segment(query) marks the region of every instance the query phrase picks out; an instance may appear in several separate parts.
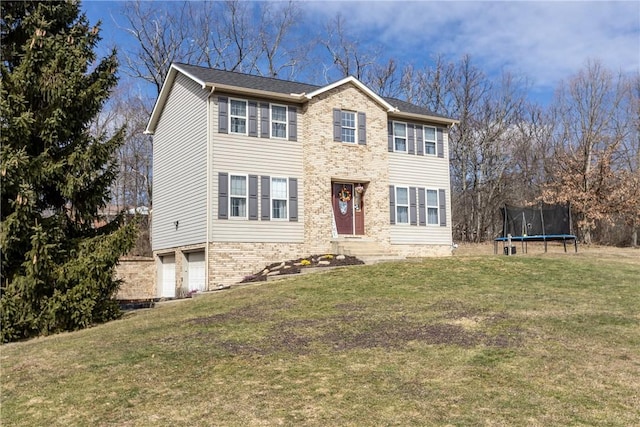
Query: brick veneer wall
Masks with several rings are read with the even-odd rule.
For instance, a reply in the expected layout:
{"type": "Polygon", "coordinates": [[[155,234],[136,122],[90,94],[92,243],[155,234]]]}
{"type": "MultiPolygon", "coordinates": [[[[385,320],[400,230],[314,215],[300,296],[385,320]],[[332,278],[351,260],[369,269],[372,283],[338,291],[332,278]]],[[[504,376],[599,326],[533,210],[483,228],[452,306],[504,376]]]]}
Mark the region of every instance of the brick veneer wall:
{"type": "Polygon", "coordinates": [[[315,97],[306,104],[303,110],[305,126],[302,131],[305,184],[304,192],[305,202],[305,244],[308,253],[318,253],[330,251],[332,238],[331,189],[332,180],[348,182],[365,182],[365,237],[375,240],[381,246],[391,251],[389,231],[389,201],[388,194],[389,176],[387,134],[387,114],[383,107],[351,83],[333,89],[315,97]],[[366,145],[351,144],[333,141],[333,108],[366,113],[366,145]]]}
{"type": "Polygon", "coordinates": [[[212,242],[209,247],[209,285],[211,290],[220,284],[228,285],[239,282],[246,276],[258,272],[269,264],[303,257],[311,254],[305,251],[304,244],[286,243],[251,243],[229,242],[212,242]]]}
{"type": "Polygon", "coordinates": [[[120,279],[124,281],[116,295],[116,299],[124,300],[147,299],[156,297],[156,283],[155,285],[156,272],[154,258],[150,257],[122,257],[115,271],[116,278],[120,279]]]}

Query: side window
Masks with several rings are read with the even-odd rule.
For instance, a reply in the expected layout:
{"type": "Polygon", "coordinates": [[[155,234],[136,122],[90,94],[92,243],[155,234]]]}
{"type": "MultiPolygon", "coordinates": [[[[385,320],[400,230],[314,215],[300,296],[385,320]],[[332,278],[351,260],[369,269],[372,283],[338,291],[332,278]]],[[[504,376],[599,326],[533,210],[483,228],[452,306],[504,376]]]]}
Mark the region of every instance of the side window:
{"type": "Polygon", "coordinates": [[[244,134],[245,136],[247,133],[247,102],[245,101],[232,99],[230,102],[230,111],[229,115],[230,119],[230,133],[244,134]]]}
{"type": "Polygon", "coordinates": [[[439,225],[439,209],[438,194],[438,190],[434,190],[426,189],[427,214],[427,224],[432,225],[439,225]]]}
{"type": "Polygon", "coordinates": [[[287,139],[287,107],[279,105],[271,105],[271,137],[276,138],[287,139]]]}
{"type": "Polygon", "coordinates": [[[341,113],[341,138],[342,142],[352,143],[356,143],[356,112],[346,111],[342,110],[341,113]]]}
{"type": "Polygon", "coordinates": [[[271,182],[271,219],[279,219],[286,220],[288,217],[287,203],[288,197],[287,187],[288,188],[287,178],[282,178],[272,177],[271,182]]]}
{"type": "Polygon", "coordinates": [[[247,177],[242,175],[230,175],[229,185],[230,207],[230,211],[229,218],[240,218],[247,219],[247,177]]]}
{"type": "Polygon", "coordinates": [[[396,224],[409,224],[409,189],[406,187],[396,187],[396,224]]]}
{"type": "Polygon", "coordinates": [[[407,152],[407,128],[405,123],[394,122],[393,125],[394,149],[394,151],[399,152],[407,152]]]}
{"type": "Polygon", "coordinates": [[[437,141],[436,132],[436,127],[424,126],[424,137],[425,151],[425,155],[436,155],[436,145],[437,141]]]}

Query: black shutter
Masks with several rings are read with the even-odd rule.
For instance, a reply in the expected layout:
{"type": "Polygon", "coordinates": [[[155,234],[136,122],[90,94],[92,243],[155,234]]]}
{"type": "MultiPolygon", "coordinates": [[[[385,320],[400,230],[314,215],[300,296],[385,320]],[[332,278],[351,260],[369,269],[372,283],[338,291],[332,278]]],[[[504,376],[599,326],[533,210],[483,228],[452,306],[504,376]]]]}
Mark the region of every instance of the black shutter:
{"type": "Polygon", "coordinates": [[[437,128],[437,156],[441,158],[444,158],[444,150],[443,133],[443,129],[441,128],[437,128]]]}
{"type": "Polygon", "coordinates": [[[297,141],[297,108],[290,106],[288,109],[288,123],[289,141],[297,141]]]}
{"type": "Polygon", "coordinates": [[[407,136],[408,154],[415,154],[414,130],[414,125],[412,124],[408,124],[407,127],[407,136]]]}
{"type": "Polygon", "coordinates": [[[249,101],[248,104],[248,135],[254,137],[258,137],[257,120],[257,103],[254,101],[249,101]]]}
{"type": "Polygon", "coordinates": [[[363,112],[358,112],[358,144],[361,145],[366,145],[366,114],[363,112]]]}
{"type": "Polygon", "coordinates": [[[390,211],[390,224],[394,224],[396,223],[395,200],[395,189],[393,185],[390,185],[389,188],[390,211]]]}
{"type": "Polygon", "coordinates": [[[339,109],[333,109],[333,140],[336,142],[341,142],[342,138],[341,133],[341,110],[339,109]]]}
{"type": "Polygon", "coordinates": [[[439,200],[440,222],[440,226],[446,226],[447,222],[446,221],[446,205],[445,190],[443,189],[439,189],[439,200]]]}
{"type": "Polygon", "coordinates": [[[227,115],[228,107],[228,97],[218,97],[218,121],[219,133],[228,133],[228,113],[227,115]]]}
{"type": "Polygon", "coordinates": [[[226,173],[220,172],[218,176],[218,219],[228,219],[228,174],[226,173]]]}
{"type": "Polygon", "coordinates": [[[422,226],[426,225],[426,219],[425,188],[419,188],[418,191],[418,201],[419,221],[418,225],[422,226]]]}
{"type": "Polygon", "coordinates": [[[270,138],[270,112],[268,103],[260,103],[260,136],[263,138],[270,138]]]}
{"type": "Polygon", "coordinates": [[[271,210],[270,201],[270,176],[261,176],[261,219],[264,221],[270,221],[270,208],[271,210]]]}
{"type": "Polygon", "coordinates": [[[423,155],[424,153],[423,129],[424,128],[420,125],[416,125],[415,129],[416,133],[416,137],[417,153],[419,155],[423,155]]]}
{"type": "Polygon", "coordinates": [[[289,221],[296,222],[298,221],[298,191],[297,178],[289,178],[289,221]]]}
{"type": "Polygon", "coordinates": [[[409,198],[410,224],[413,225],[417,225],[417,215],[416,192],[416,188],[414,187],[409,187],[409,198]]]}
{"type": "Polygon", "coordinates": [[[393,129],[393,125],[392,121],[388,121],[388,151],[393,153],[394,149],[394,144],[393,129]]]}
{"type": "Polygon", "coordinates": [[[249,215],[249,220],[258,220],[258,177],[255,175],[249,175],[249,199],[248,203],[249,215]]]}

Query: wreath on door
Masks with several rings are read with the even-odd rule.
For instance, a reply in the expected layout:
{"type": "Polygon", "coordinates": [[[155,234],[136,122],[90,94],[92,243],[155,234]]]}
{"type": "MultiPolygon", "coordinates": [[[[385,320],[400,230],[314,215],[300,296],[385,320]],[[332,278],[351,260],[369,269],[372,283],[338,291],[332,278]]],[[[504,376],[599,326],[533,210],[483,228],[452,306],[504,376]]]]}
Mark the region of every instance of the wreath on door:
{"type": "Polygon", "coordinates": [[[349,202],[351,199],[351,192],[345,187],[343,187],[341,191],[338,193],[339,199],[342,202],[349,202]]]}

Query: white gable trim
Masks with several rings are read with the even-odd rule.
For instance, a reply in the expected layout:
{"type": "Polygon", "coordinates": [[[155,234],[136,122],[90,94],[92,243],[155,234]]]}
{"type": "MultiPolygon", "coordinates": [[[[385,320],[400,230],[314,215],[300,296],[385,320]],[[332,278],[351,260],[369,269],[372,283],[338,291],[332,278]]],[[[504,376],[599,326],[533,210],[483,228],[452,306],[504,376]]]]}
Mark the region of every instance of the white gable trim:
{"type": "Polygon", "coordinates": [[[350,82],[360,89],[385,108],[386,108],[388,112],[398,112],[397,108],[394,107],[382,98],[353,76],[349,76],[344,78],[329,85],[322,87],[317,90],[305,95],[307,99],[311,99],[316,96],[340,86],[350,82]]]}
{"type": "Polygon", "coordinates": [[[204,90],[206,87],[206,83],[187,72],[179,66],[175,64],[171,64],[169,71],[157,99],[153,109],[147,126],[143,134],[153,134],[155,130],[163,108],[169,95],[177,74],[179,72],[202,86],[204,90]]]}

